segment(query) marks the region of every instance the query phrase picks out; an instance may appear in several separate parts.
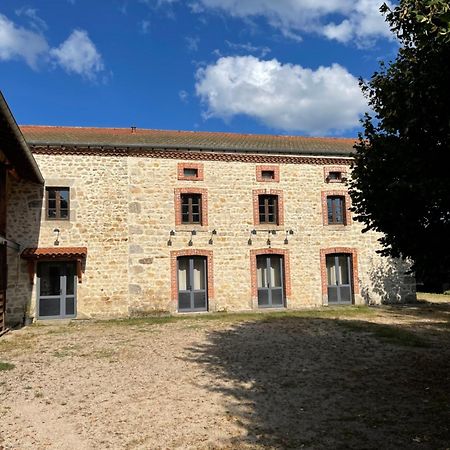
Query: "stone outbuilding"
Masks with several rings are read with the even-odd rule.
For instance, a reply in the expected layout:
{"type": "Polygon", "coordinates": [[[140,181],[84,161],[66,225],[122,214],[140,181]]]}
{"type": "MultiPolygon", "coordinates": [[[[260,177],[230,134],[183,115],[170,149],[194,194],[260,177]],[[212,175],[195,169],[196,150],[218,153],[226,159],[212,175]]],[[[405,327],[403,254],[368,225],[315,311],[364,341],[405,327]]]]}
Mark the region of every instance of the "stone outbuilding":
{"type": "Polygon", "coordinates": [[[11,322],[20,322],[24,319],[114,317],[136,316],[164,312],[248,311],[268,308],[293,309],[326,305],[375,303],[385,301],[402,301],[415,298],[414,280],[408,273],[408,263],[384,258],[377,254],[379,234],[362,232],[362,226],[353,220],[346,182],[351,173],[353,139],[344,139],[135,129],[22,126],[21,130],[45,180],[44,191],[39,185],[13,180],[8,206],[8,239],[21,243],[21,258],[9,265],[8,288],[8,316],[11,322]]]}

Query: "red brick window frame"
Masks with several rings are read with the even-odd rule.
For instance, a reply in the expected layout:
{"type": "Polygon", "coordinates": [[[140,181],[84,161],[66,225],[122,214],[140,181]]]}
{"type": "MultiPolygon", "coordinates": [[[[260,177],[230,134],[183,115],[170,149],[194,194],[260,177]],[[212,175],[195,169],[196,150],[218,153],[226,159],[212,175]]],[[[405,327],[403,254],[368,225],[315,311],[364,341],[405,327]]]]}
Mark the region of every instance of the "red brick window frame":
{"type": "Polygon", "coordinates": [[[174,190],[175,216],[175,226],[201,226],[203,227],[208,225],[208,196],[207,189],[199,188],[177,188],[174,190]],[[182,200],[181,198],[182,194],[194,194],[201,195],[201,224],[187,224],[182,222],[182,210],[181,206],[182,200]]]}
{"type": "Polygon", "coordinates": [[[213,299],[214,301],[214,278],[213,251],[209,250],[193,249],[188,249],[186,250],[178,250],[170,252],[171,278],[171,294],[172,300],[178,306],[178,287],[177,264],[177,258],[181,256],[205,256],[207,259],[207,284],[208,306],[213,299]]]}
{"type": "Polygon", "coordinates": [[[327,183],[342,183],[346,181],[347,177],[347,172],[348,168],[344,166],[328,166],[324,167],[324,181],[327,183]],[[330,177],[330,173],[334,173],[332,172],[337,172],[341,174],[340,178],[336,179],[334,179],[330,177]]]}
{"type": "Polygon", "coordinates": [[[327,299],[328,293],[327,271],[326,266],[326,256],[333,254],[347,254],[351,255],[352,271],[352,276],[353,294],[360,294],[360,289],[358,280],[358,263],[357,250],[353,248],[345,247],[333,247],[333,248],[320,249],[320,266],[321,270],[322,292],[323,297],[327,299]]]}
{"type": "Polygon", "coordinates": [[[202,163],[193,163],[189,162],[187,163],[178,163],[177,170],[178,176],[178,180],[193,181],[204,181],[204,172],[202,163]],[[185,169],[189,170],[193,170],[197,172],[196,176],[185,175],[185,169]]]}
{"type": "Polygon", "coordinates": [[[256,181],[261,182],[279,182],[280,180],[280,171],[279,166],[275,165],[259,165],[257,166],[256,167],[256,181]],[[273,172],[273,178],[267,178],[263,177],[263,172],[269,172],[267,171],[273,172]]]}
{"type": "Polygon", "coordinates": [[[290,262],[290,257],[289,250],[285,249],[271,248],[267,248],[265,249],[260,249],[250,250],[250,260],[251,282],[251,295],[253,301],[257,300],[258,296],[257,275],[257,256],[270,254],[279,255],[283,256],[284,266],[283,275],[284,273],[284,296],[287,301],[291,296],[291,285],[290,262]]]}
{"type": "Polygon", "coordinates": [[[335,190],[331,191],[322,191],[321,196],[322,207],[323,225],[326,226],[349,226],[352,222],[352,218],[350,209],[351,205],[351,199],[347,191],[341,190],[335,190]],[[328,211],[327,198],[331,196],[338,197],[344,197],[344,206],[345,210],[344,217],[344,223],[340,224],[331,223],[330,225],[328,222],[328,211]]]}
{"type": "Polygon", "coordinates": [[[284,226],[284,196],[282,190],[270,189],[260,189],[256,190],[253,190],[253,221],[255,226],[268,227],[284,226]],[[277,196],[277,223],[260,223],[259,218],[259,195],[272,195],[277,196]]]}

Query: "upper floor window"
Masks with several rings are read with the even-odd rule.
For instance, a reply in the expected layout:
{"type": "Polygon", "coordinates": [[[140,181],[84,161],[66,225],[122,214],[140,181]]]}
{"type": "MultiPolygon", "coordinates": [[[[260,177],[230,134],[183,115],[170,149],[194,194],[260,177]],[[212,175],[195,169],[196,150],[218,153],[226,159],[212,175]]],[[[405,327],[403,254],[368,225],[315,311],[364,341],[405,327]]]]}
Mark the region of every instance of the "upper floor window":
{"type": "Polygon", "coordinates": [[[324,167],[324,172],[325,182],[330,183],[342,183],[346,181],[347,175],[347,168],[344,166],[337,166],[333,167],[327,166],[329,167],[324,167]]]}
{"type": "Polygon", "coordinates": [[[195,181],[203,181],[204,177],[203,170],[203,163],[188,162],[186,163],[178,163],[178,180],[195,181]]]}
{"type": "Polygon", "coordinates": [[[278,224],[278,195],[258,195],[259,217],[259,224],[278,224]]]}
{"type": "Polygon", "coordinates": [[[202,224],[202,198],[201,194],[195,194],[188,193],[184,194],[181,194],[181,224],[202,224]]]}
{"type": "Polygon", "coordinates": [[[259,182],[279,182],[280,180],[279,166],[275,165],[266,166],[256,166],[256,180],[259,182]]]}
{"type": "Polygon", "coordinates": [[[69,205],[70,199],[69,192],[69,188],[63,187],[46,187],[46,219],[65,220],[69,220],[69,205]]]}
{"type": "Polygon", "coordinates": [[[328,224],[345,224],[345,196],[332,196],[327,196],[327,210],[328,224]]]}

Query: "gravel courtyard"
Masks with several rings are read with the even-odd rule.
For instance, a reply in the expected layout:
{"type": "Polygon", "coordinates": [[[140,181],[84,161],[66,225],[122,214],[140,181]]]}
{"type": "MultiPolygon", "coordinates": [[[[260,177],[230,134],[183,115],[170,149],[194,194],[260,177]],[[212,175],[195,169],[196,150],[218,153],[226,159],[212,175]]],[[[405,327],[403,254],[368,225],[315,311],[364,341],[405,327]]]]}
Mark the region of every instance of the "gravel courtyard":
{"type": "Polygon", "coordinates": [[[12,332],[0,339],[0,361],[14,366],[2,365],[0,373],[0,449],[257,449],[280,448],[331,449],[450,449],[450,303],[433,304],[424,302],[416,306],[367,308],[347,308],[274,314],[222,315],[98,322],[73,322],[69,325],[35,326],[12,332]]]}

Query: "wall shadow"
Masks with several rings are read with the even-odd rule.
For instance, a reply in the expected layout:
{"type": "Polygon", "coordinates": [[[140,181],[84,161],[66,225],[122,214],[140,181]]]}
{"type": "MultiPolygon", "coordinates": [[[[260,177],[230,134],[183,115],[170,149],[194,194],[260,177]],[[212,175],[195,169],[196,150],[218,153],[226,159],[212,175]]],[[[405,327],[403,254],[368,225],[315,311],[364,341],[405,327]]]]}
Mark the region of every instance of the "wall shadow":
{"type": "MultiPolygon", "coordinates": [[[[450,441],[450,362],[448,346],[443,345],[438,348],[422,347],[419,341],[409,344],[377,338],[377,326],[360,320],[342,320],[307,318],[272,318],[265,320],[241,323],[224,330],[209,331],[207,343],[190,348],[190,361],[199,364],[215,378],[215,385],[200,385],[223,396],[223,404],[230,418],[245,429],[245,437],[232,440],[226,444],[233,448],[250,445],[266,448],[356,449],[447,448],[450,441]]],[[[384,333],[390,328],[394,334],[399,327],[392,325],[380,325],[384,333]]]]}

